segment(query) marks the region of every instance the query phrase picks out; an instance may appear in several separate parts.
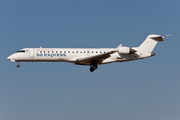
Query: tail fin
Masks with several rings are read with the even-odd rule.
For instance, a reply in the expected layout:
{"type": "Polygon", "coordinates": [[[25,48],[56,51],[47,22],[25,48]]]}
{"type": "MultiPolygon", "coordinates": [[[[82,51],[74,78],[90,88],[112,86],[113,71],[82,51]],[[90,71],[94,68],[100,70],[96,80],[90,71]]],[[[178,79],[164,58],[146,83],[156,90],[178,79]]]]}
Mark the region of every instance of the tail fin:
{"type": "Polygon", "coordinates": [[[144,50],[150,52],[152,52],[157,43],[157,42],[162,41],[164,40],[162,39],[166,36],[170,36],[169,35],[165,35],[165,36],[150,34],[152,35],[149,35],[146,39],[138,48],[138,49],[144,50]]]}

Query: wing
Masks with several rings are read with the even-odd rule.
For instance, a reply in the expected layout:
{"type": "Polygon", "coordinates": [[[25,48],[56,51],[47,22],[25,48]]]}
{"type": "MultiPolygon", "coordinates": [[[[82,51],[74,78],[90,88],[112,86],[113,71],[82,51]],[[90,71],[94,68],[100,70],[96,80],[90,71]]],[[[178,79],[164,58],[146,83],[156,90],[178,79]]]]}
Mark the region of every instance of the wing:
{"type": "Polygon", "coordinates": [[[75,61],[79,62],[76,64],[88,65],[86,64],[91,64],[92,62],[96,62],[98,64],[102,63],[103,61],[104,60],[110,57],[111,55],[112,54],[118,51],[122,44],[120,44],[116,49],[109,52],[96,55],[88,57],[80,58],[75,61]]]}

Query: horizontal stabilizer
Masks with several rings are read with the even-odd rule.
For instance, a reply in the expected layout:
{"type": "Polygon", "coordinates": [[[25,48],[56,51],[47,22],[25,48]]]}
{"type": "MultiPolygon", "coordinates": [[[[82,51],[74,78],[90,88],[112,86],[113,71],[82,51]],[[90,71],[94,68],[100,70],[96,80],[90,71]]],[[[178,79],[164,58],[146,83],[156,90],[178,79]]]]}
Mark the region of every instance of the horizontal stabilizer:
{"type": "Polygon", "coordinates": [[[158,35],[151,35],[148,37],[157,41],[164,41],[163,38],[167,36],[172,36],[170,35],[162,35],[164,36],[158,35]]]}

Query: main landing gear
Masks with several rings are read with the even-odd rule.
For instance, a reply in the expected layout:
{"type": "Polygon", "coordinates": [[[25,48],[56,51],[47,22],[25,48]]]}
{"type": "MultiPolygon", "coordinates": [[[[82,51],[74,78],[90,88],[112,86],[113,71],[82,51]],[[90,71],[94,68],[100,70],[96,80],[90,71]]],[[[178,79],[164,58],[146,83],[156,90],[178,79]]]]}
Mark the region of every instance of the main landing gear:
{"type": "Polygon", "coordinates": [[[91,65],[90,66],[90,71],[92,72],[98,68],[98,65],[97,64],[93,64],[91,65]]]}

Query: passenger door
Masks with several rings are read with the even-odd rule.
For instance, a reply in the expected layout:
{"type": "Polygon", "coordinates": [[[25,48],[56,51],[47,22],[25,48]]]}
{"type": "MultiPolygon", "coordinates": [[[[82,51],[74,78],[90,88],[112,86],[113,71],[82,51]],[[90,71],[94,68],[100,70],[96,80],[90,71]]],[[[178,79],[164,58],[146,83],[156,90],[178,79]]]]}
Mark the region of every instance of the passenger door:
{"type": "Polygon", "coordinates": [[[34,58],[35,56],[35,52],[34,48],[29,48],[29,56],[30,58],[34,58]]]}

